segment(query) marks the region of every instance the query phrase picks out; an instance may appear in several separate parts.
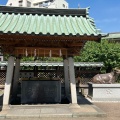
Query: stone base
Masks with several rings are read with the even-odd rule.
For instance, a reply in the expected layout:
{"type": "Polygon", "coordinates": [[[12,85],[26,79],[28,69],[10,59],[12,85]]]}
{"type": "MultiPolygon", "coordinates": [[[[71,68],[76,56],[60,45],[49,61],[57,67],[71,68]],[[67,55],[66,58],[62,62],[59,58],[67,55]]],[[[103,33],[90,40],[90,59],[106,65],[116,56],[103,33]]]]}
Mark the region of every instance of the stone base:
{"type": "MultiPolygon", "coordinates": [[[[76,117],[78,119],[82,119],[84,117],[100,117],[97,119],[102,119],[102,117],[106,117],[106,113],[100,109],[96,106],[91,104],[92,105],[80,105],[82,106],[78,108],[74,107],[76,108],[68,108],[71,106],[67,104],[53,104],[55,105],[51,104],[47,104],[45,105],[12,105],[10,106],[10,110],[2,111],[2,114],[0,114],[0,118],[11,119],[9,120],[25,119],[29,120],[30,118],[30,120],[34,119],[36,120],[40,119],[41,120],[42,118],[46,120],[47,120],[47,118],[51,120],[56,119],[61,119],[63,118],[64,120],[68,119],[72,120],[76,117]]],[[[75,107],[77,105],[76,103],[75,107]]]]}
{"type": "Polygon", "coordinates": [[[88,96],[91,100],[96,101],[120,101],[120,84],[98,84],[88,83],[89,88],[88,92],[88,96]]]}
{"type": "Polygon", "coordinates": [[[3,105],[2,108],[3,112],[5,110],[9,110],[10,108],[10,106],[8,105],[3,105]]]}
{"type": "Polygon", "coordinates": [[[77,104],[72,104],[68,107],[71,108],[79,108],[81,107],[77,104]]]}
{"type": "Polygon", "coordinates": [[[80,91],[83,96],[87,97],[88,93],[88,85],[80,85],[80,91]]]}

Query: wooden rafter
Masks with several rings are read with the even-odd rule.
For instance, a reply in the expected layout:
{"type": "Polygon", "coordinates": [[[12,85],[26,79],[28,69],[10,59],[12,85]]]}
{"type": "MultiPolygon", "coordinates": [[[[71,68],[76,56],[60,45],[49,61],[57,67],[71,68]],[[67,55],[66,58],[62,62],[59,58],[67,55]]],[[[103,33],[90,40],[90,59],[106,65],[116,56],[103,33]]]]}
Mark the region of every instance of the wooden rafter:
{"type": "Polygon", "coordinates": [[[18,55],[31,56],[45,56],[43,57],[47,56],[46,57],[50,56],[50,52],[51,50],[51,55],[59,57],[57,56],[60,56],[60,51],[61,53],[61,55],[67,55],[68,53],[66,48],[46,48],[32,47],[16,47],[14,53],[17,57],[18,55]]]}
{"type": "Polygon", "coordinates": [[[62,51],[62,55],[79,55],[80,50],[83,46],[86,41],[89,40],[94,40],[94,41],[98,40],[99,37],[95,37],[84,36],[80,37],[74,36],[48,36],[30,35],[22,35],[12,34],[10,35],[6,34],[2,34],[4,35],[0,35],[0,46],[1,46],[4,53],[12,54],[16,56],[21,55],[25,56],[25,51],[27,48],[28,56],[34,56],[35,52],[34,54],[35,49],[37,51],[36,55],[39,56],[43,57],[45,56],[49,56],[49,53],[51,49],[52,55],[53,56],[59,56],[60,54],[60,50],[62,51]]]}

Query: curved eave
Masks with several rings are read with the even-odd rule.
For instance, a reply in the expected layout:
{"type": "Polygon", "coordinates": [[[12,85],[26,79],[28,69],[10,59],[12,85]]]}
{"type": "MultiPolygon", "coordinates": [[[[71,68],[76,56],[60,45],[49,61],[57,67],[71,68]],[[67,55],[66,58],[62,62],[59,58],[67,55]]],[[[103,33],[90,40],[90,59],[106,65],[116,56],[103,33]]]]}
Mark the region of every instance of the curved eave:
{"type": "Polygon", "coordinates": [[[3,33],[3,31],[0,31],[0,35],[20,35],[25,36],[29,35],[34,36],[57,36],[66,37],[64,36],[69,37],[67,36],[72,37],[96,37],[101,38],[103,36],[107,36],[104,34],[96,34],[98,35],[90,34],[91,35],[84,34],[82,35],[78,34],[74,35],[71,33],[67,35],[64,33],[60,34],[54,33],[56,34],[49,34],[51,33],[44,34],[40,33],[36,34],[34,32],[30,33],[29,34],[25,32],[23,33],[21,33],[17,32],[13,33],[9,31],[7,33],[3,33]]]}
{"type": "Polygon", "coordinates": [[[109,40],[115,39],[113,40],[117,39],[116,40],[120,39],[120,33],[108,33],[107,36],[104,36],[103,39],[111,39],[109,40]]]}

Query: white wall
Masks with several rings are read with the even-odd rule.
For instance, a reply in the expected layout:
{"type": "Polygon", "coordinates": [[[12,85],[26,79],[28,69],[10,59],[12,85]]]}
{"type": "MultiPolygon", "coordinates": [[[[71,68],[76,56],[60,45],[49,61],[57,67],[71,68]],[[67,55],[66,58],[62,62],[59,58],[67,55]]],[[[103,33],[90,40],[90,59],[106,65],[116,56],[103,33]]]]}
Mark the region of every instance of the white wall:
{"type": "MultiPolygon", "coordinates": [[[[68,8],[68,3],[64,0],[53,0],[55,1],[51,3],[49,2],[48,4],[48,8],[55,8],[64,9],[68,8]]],[[[37,7],[38,9],[39,5],[35,5],[41,2],[44,2],[49,0],[22,0],[23,2],[22,3],[22,7],[27,7],[27,1],[31,2],[31,7],[37,7]]],[[[7,4],[5,5],[10,6],[15,6],[19,7],[19,1],[21,0],[8,0],[7,4]]],[[[41,8],[45,8],[47,7],[43,7],[41,8]]]]}
{"type": "Polygon", "coordinates": [[[11,6],[15,5],[13,6],[18,6],[18,0],[8,0],[7,4],[5,5],[9,6],[13,5],[11,6]]]}
{"type": "Polygon", "coordinates": [[[56,4],[56,8],[61,8],[62,9],[68,8],[68,3],[65,0],[56,0],[55,3],[56,4]],[[65,5],[63,6],[63,5],[65,5]],[[64,7],[65,6],[65,7],[64,7]]]}
{"type": "MultiPolygon", "coordinates": [[[[5,5],[8,6],[15,6],[19,7],[19,1],[22,1],[20,0],[8,0],[7,4],[5,5]]],[[[23,2],[22,3],[22,7],[27,7],[27,1],[31,2],[31,6],[32,4],[32,0],[22,0],[23,2]]]]}

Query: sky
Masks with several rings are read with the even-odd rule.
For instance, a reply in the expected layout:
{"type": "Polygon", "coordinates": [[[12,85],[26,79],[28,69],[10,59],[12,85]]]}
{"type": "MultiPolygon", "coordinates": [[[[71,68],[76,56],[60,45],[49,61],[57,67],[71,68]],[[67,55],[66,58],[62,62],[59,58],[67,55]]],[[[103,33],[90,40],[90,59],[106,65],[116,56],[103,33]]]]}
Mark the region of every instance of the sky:
{"type": "MultiPolygon", "coordinates": [[[[78,4],[80,7],[81,8],[85,8],[90,7],[89,12],[89,16],[93,18],[94,18],[95,23],[97,28],[100,29],[101,29],[102,32],[105,33],[120,32],[120,0],[66,0],[69,4],[69,8],[78,8],[78,4]]],[[[8,0],[0,0],[0,5],[4,5],[6,4],[8,0]]]]}

